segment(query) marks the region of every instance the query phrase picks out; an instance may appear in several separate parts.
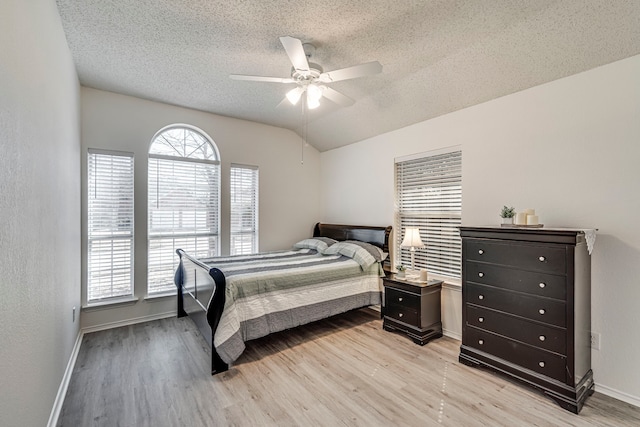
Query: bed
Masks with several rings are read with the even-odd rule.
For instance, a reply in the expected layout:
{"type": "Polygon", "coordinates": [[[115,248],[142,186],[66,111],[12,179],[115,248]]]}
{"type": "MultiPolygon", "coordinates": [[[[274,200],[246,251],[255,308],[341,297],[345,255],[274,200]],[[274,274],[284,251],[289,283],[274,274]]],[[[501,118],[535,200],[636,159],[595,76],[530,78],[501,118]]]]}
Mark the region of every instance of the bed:
{"type": "Polygon", "coordinates": [[[246,341],[322,319],[351,310],[381,303],[381,289],[382,263],[389,251],[390,227],[353,226],[317,223],[314,228],[313,237],[294,243],[293,249],[249,255],[198,259],[180,249],[176,250],[180,258],[174,281],[177,287],[177,317],[189,316],[194,322],[212,350],[212,375],[227,371],[244,350],[246,341]]]}

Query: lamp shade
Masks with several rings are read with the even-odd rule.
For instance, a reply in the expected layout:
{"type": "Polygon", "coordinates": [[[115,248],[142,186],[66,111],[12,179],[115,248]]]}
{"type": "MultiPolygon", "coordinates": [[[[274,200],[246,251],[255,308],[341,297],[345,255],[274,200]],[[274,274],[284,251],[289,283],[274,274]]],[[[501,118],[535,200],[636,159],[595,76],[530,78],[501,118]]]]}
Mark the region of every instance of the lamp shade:
{"type": "Polygon", "coordinates": [[[307,108],[312,109],[318,108],[320,104],[320,100],[323,96],[324,86],[320,86],[313,84],[309,84],[307,87],[307,108]]]}
{"type": "Polygon", "coordinates": [[[401,244],[402,247],[425,247],[420,237],[420,233],[419,228],[415,227],[407,227],[405,231],[405,235],[404,239],[401,244]]]}
{"type": "Polygon", "coordinates": [[[287,99],[292,103],[290,104],[296,105],[304,91],[305,90],[301,87],[296,87],[288,92],[286,95],[287,99]]]}
{"type": "Polygon", "coordinates": [[[320,106],[320,104],[319,100],[311,97],[308,97],[307,100],[307,107],[310,109],[314,109],[320,106]]]}

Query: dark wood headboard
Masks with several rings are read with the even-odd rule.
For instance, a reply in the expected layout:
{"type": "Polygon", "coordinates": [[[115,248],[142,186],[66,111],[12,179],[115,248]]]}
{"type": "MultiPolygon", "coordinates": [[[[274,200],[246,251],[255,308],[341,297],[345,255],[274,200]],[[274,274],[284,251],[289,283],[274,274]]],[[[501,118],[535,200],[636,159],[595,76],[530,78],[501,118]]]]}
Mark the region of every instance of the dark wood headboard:
{"type": "Polygon", "coordinates": [[[389,238],[392,228],[391,226],[384,227],[368,226],[347,225],[329,224],[317,223],[314,228],[313,237],[328,237],[339,241],[350,240],[356,240],[370,243],[381,248],[385,252],[389,253],[389,238]]]}

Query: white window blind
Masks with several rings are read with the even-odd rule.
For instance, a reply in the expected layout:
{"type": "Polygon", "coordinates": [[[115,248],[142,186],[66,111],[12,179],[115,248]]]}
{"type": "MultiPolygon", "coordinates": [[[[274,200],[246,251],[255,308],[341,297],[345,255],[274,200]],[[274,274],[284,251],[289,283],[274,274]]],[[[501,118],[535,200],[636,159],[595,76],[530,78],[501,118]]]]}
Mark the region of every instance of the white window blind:
{"type": "Polygon", "coordinates": [[[91,303],[110,298],[131,296],[133,292],[134,199],[134,163],[133,154],[100,152],[96,150],[88,150],[88,219],[87,302],[91,303]]]}
{"type": "Polygon", "coordinates": [[[175,251],[179,248],[194,256],[204,258],[219,255],[219,231],[220,169],[217,151],[210,140],[201,133],[192,128],[179,126],[162,130],[154,139],[150,149],[148,169],[148,275],[147,294],[157,294],[175,292],[173,281],[174,273],[179,261],[175,251]]]}
{"type": "Polygon", "coordinates": [[[258,167],[250,166],[231,164],[231,171],[230,185],[231,207],[230,252],[231,255],[251,254],[258,251],[258,167]]]}
{"type": "Polygon", "coordinates": [[[425,268],[432,273],[459,278],[461,274],[461,241],[458,228],[461,224],[462,194],[462,151],[458,150],[439,152],[401,161],[396,161],[395,173],[396,177],[396,251],[399,255],[395,262],[410,266],[410,249],[400,247],[406,227],[418,227],[425,247],[415,249],[415,265],[417,269],[425,268]]]}

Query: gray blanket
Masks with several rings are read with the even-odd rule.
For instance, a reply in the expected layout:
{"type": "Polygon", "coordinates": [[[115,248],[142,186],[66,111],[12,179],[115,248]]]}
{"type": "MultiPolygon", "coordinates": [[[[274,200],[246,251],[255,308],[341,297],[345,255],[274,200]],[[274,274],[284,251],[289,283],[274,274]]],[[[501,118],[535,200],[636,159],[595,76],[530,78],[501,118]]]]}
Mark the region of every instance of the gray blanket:
{"type": "Polygon", "coordinates": [[[222,316],[214,337],[214,347],[222,359],[229,364],[236,360],[244,350],[246,341],[325,318],[357,308],[381,303],[381,289],[380,278],[382,271],[379,262],[364,270],[356,261],[342,255],[321,255],[311,249],[296,249],[294,250],[265,253],[247,256],[219,257],[203,261],[221,270],[226,278],[226,301],[222,316]]]}

